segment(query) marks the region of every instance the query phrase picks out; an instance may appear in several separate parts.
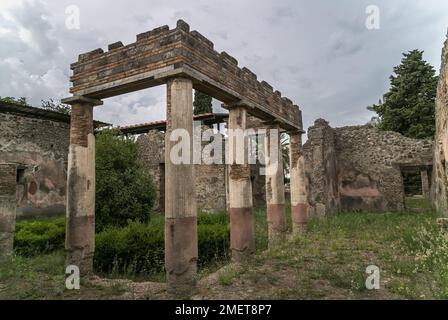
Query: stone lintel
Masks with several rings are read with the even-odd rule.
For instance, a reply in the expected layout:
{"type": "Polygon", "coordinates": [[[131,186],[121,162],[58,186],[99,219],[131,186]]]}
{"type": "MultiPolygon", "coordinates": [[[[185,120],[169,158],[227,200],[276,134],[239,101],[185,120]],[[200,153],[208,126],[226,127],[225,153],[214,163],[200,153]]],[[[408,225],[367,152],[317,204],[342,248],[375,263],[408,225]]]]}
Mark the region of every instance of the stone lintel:
{"type": "Polygon", "coordinates": [[[302,130],[295,129],[291,130],[286,130],[286,133],[289,135],[298,135],[296,134],[302,135],[306,133],[306,131],[302,130]]]}
{"type": "Polygon", "coordinates": [[[94,106],[96,106],[103,105],[103,101],[99,100],[100,99],[95,99],[84,96],[73,96],[71,97],[65,98],[60,101],[64,104],[66,104],[71,105],[79,103],[84,104],[90,104],[94,106]]]}

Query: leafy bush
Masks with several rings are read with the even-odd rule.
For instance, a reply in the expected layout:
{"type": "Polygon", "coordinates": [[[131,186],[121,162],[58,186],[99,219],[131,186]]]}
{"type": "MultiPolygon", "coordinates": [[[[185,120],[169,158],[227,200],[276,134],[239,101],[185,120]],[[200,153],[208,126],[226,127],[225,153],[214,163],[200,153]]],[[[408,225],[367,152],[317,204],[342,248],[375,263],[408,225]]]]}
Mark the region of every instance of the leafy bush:
{"type": "Polygon", "coordinates": [[[209,263],[213,261],[225,259],[229,256],[230,244],[230,230],[228,226],[224,225],[216,224],[212,225],[202,224],[198,224],[198,265],[200,268],[205,266],[209,263]]]}
{"type": "Polygon", "coordinates": [[[155,192],[151,177],[143,170],[138,161],[138,154],[137,147],[133,139],[120,135],[119,131],[115,130],[103,130],[96,137],[96,230],[99,231],[110,225],[115,226],[125,226],[129,220],[133,220],[148,221],[153,205],[155,197],[155,192]]]}
{"type": "MultiPolygon", "coordinates": [[[[148,223],[144,223],[136,221],[130,223],[125,228],[109,227],[96,236],[96,249],[94,262],[96,270],[107,273],[111,272],[115,273],[136,274],[153,274],[163,272],[164,268],[164,220],[160,219],[156,219],[148,223]]],[[[204,214],[200,214],[198,218],[198,264],[200,268],[205,266],[216,260],[225,259],[229,257],[230,249],[230,231],[227,223],[228,219],[225,214],[208,215],[204,214]]]]}
{"type": "Polygon", "coordinates": [[[198,225],[214,225],[218,224],[223,225],[228,225],[230,220],[229,221],[229,216],[225,213],[217,213],[213,214],[207,213],[199,213],[197,218],[198,222],[198,225]]]}
{"type": "MultiPolygon", "coordinates": [[[[94,261],[95,269],[100,272],[122,274],[155,274],[163,272],[164,268],[164,216],[157,216],[149,222],[129,221],[126,227],[107,226],[103,231],[96,234],[96,245],[94,261]]],[[[42,254],[64,248],[65,230],[65,218],[37,221],[25,221],[17,223],[15,239],[15,250],[19,255],[28,256],[42,254]]],[[[228,258],[230,254],[230,233],[227,214],[198,214],[198,264],[200,268],[205,267],[213,262],[228,258]]]]}
{"type": "Polygon", "coordinates": [[[56,218],[58,219],[53,219],[34,221],[22,221],[17,223],[14,241],[15,250],[19,255],[30,256],[48,253],[52,251],[64,248],[65,230],[65,218],[56,218]]]}
{"type": "Polygon", "coordinates": [[[125,228],[109,227],[100,233],[96,235],[96,247],[94,261],[95,269],[101,272],[132,273],[130,274],[141,273],[157,273],[163,271],[164,261],[164,240],[163,227],[159,226],[151,226],[147,224],[136,221],[129,223],[125,228]]]}

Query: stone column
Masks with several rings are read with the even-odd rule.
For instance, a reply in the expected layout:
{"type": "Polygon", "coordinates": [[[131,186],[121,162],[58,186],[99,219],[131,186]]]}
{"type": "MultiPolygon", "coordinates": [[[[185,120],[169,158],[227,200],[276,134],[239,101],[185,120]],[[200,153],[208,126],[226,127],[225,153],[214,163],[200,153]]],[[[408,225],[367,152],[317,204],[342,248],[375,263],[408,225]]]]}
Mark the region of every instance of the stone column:
{"type": "Polygon", "coordinates": [[[306,229],[306,225],[308,220],[308,205],[305,170],[305,163],[302,148],[302,132],[292,132],[290,135],[290,178],[291,200],[291,210],[293,233],[296,234],[306,229]]]}
{"type": "Polygon", "coordinates": [[[192,83],[190,79],[177,78],[167,81],[167,129],[165,137],[165,229],[165,257],[166,279],[169,292],[177,294],[187,294],[192,292],[196,284],[198,251],[197,228],[197,207],[194,183],[195,179],[195,168],[193,162],[193,116],[192,93],[192,83]],[[180,144],[185,146],[180,152],[172,147],[180,144]],[[181,162],[174,158],[181,154],[185,160],[181,162]],[[177,133],[182,134],[180,138],[177,133]]]}
{"type": "Polygon", "coordinates": [[[272,125],[266,129],[265,144],[266,184],[266,193],[267,215],[269,243],[273,244],[280,239],[284,237],[287,228],[285,212],[285,198],[284,177],[282,151],[280,145],[280,127],[277,125],[272,125]]]}
{"type": "Polygon", "coordinates": [[[83,275],[93,272],[93,259],[95,243],[95,139],[93,133],[93,107],[97,105],[101,105],[102,101],[92,99],[80,96],[63,99],[63,103],[72,104],[71,113],[70,142],[68,158],[67,185],[66,226],[66,237],[65,241],[66,257],[66,265],[78,265],[81,275],[83,275]]]}
{"type": "Polygon", "coordinates": [[[251,254],[255,252],[255,240],[252,195],[252,188],[250,176],[250,167],[248,163],[248,138],[244,133],[246,129],[247,112],[245,108],[238,106],[230,109],[228,127],[229,131],[228,144],[229,182],[229,207],[231,230],[231,247],[233,259],[238,263],[248,258],[251,254]]]}
{"type": "Polygon", "coordinates": [[[3,163],[0,166],[0,255],[9,255],[13,253],[13,244],[16,219],[16,209],[17,205],[16,196],[16,188],[17,164],[3,163]]]}
{"type": "Polygon", "coordinates": [[[424,198],[429,199],[430,195],[430,190],[429,181],[428,172],[427,168],[422,168],[420,172],[421,176],[422,188],[422,194],[424,198]]]}

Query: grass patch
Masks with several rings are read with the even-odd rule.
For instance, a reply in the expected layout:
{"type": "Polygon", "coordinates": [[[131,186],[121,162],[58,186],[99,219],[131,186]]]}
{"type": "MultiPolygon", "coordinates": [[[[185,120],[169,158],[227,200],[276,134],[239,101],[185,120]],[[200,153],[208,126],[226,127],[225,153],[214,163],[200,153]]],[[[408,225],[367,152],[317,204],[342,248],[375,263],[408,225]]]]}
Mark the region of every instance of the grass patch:
{"type": "Polygon", "coordinates": [[[411,210],[416,209],[421,210],[430,211],[432,207],[430,202],[429,199],[428,199],[421,197],[416,196],[414,197],[406,197],[405,202],[405,206],[406,208],[411,210]]]}
{"type": "Polygon", "coordinates": [[[250,281],[250,286],[259,287],[258,292],[265,292],[259,298],[275,298],[290,299],[317,298],[321,297],[342,299],[346,298],[405,299],[448,299],[448,234],[438,230],[436,224],[437,215],[426,208],[417,213],[413,212],[391,213],[342,213],[323,218],[313,218],[309,221],[308,232],[298,236],[283,245],[273,248],[262,254],[258,254],[250,266],[239,277],[250,281]],[[366,267],[373,264],[380,268],[381,290],[366,290],[365,283],[367,276],[366,267]],[[272,290],[272,286],[279,287],[272,290]]]}
{"type": "MultiPolygon", "coordinates": [[[[241,265],[238,269],[226,267],[220,268],[230,260],[228,238],[217,237],[218,242],[208,242],[208,250],[199,245],[199,251],[216,252],[207,256],[209,263],[199,263],[201,277],[219,269],[216,282],[231,297],[242,299],[311,299],[448,299],[448,233],[439,231],[436,224],[437,215],[424,206],[423,198],[421,202],[421,207],[416,201],[412,204],[421,209],[418,213],[414,211],[398,213],[342,213],[323,218],[312,218],[309,222],[308,231],[268,250],[266,214],[264,209],[254,209],[257,252],[254,259],[241,265]],[[369,290],[365,289],[366,267],[373,264],[380,268],[380,290],[369,290]]],[[[64,278],[64,252],[57,250],[51,253],[32,256],[17,255],[0,261],[0,299],[11,298],[19,299],[113,297],[126,291],[126,286],[120,285],[105,288],[92,284],[87,280],[83,283],[81,292],[66,292],[64,278]]],[[[129,226],[126,236],[118,232],[107,241],[123,247],[122,256],[130,261],[133,251],[125,248],[135,248],[138,253],[140,245],[148,246],[152,237],[157,238],[157,248],[163,248],[163,233],[156,234],[164,224],[164,216],[155,216],[149,224],[129,226]]],[[[204,230],[213,225],[220,227],[218,233],[228,232],[229,220],[226,214],[212,216],[201,213],[198,218],[198,226],[204,230]]],[[[136,274],[136,265],[131,263],[125,268],[105,271],[105,276],[126,277],[134,275],[137,280],[149,280],[144,272],[140,279],[136,274]]],[[[159,273],[152,273],[152,280],[165,281],[162,268],[159,273]]],[[[159,256],[159,264],[163,269],[163,251],[159,256]]],[[[154,256],[148,256],[153,264],[155,260],[154,256]]],[[[141,264],[145,265],[148,261],[143,259],[141,264]]],[[[199,230],[199,238],[204,237],[199,230]]],[[[25,230],[23,225],[18,230],[25,230]]],[[[287,223],[290,229],[290,218],[287,223]]]]}

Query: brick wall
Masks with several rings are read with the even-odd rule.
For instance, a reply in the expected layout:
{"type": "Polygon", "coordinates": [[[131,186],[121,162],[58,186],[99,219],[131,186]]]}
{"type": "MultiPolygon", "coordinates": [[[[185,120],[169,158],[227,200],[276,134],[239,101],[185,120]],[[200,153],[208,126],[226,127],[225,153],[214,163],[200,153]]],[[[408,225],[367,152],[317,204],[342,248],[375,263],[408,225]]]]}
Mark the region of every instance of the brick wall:
{"type": "Polygon", "coordinates": [[[137,35],[137,42],[124,46],[120,43],[110,45],[107,52],[99,49],[80,55],[78,61],[70,66],[73,72],[71,79],[73,85],[70,92],[76,95],[85,95],[98,98],[103,98],[159,84],[175,74],[177,69],[179,75],[185,72],[182,68],[187,67],[194,71],[187,75],[193,79],[194,87],[219,99],[225,103],[230,104],[242,100],[255,104],[255,109],[250,111],[266,117],[284,119],[300,129],[302,125],[301,112],[288,98],[282,96],[279,91],[274,91],[272,86],[264,81],[259,81],[254,73],[246,68],[240,68],[236,59],[225,52],[220,53],[215,50],[212,42],[196,31],[190,31],[188,24],[179,20],[175,29],[170,30],[168,26],[163,26],[150,31],[137,35]]]}

